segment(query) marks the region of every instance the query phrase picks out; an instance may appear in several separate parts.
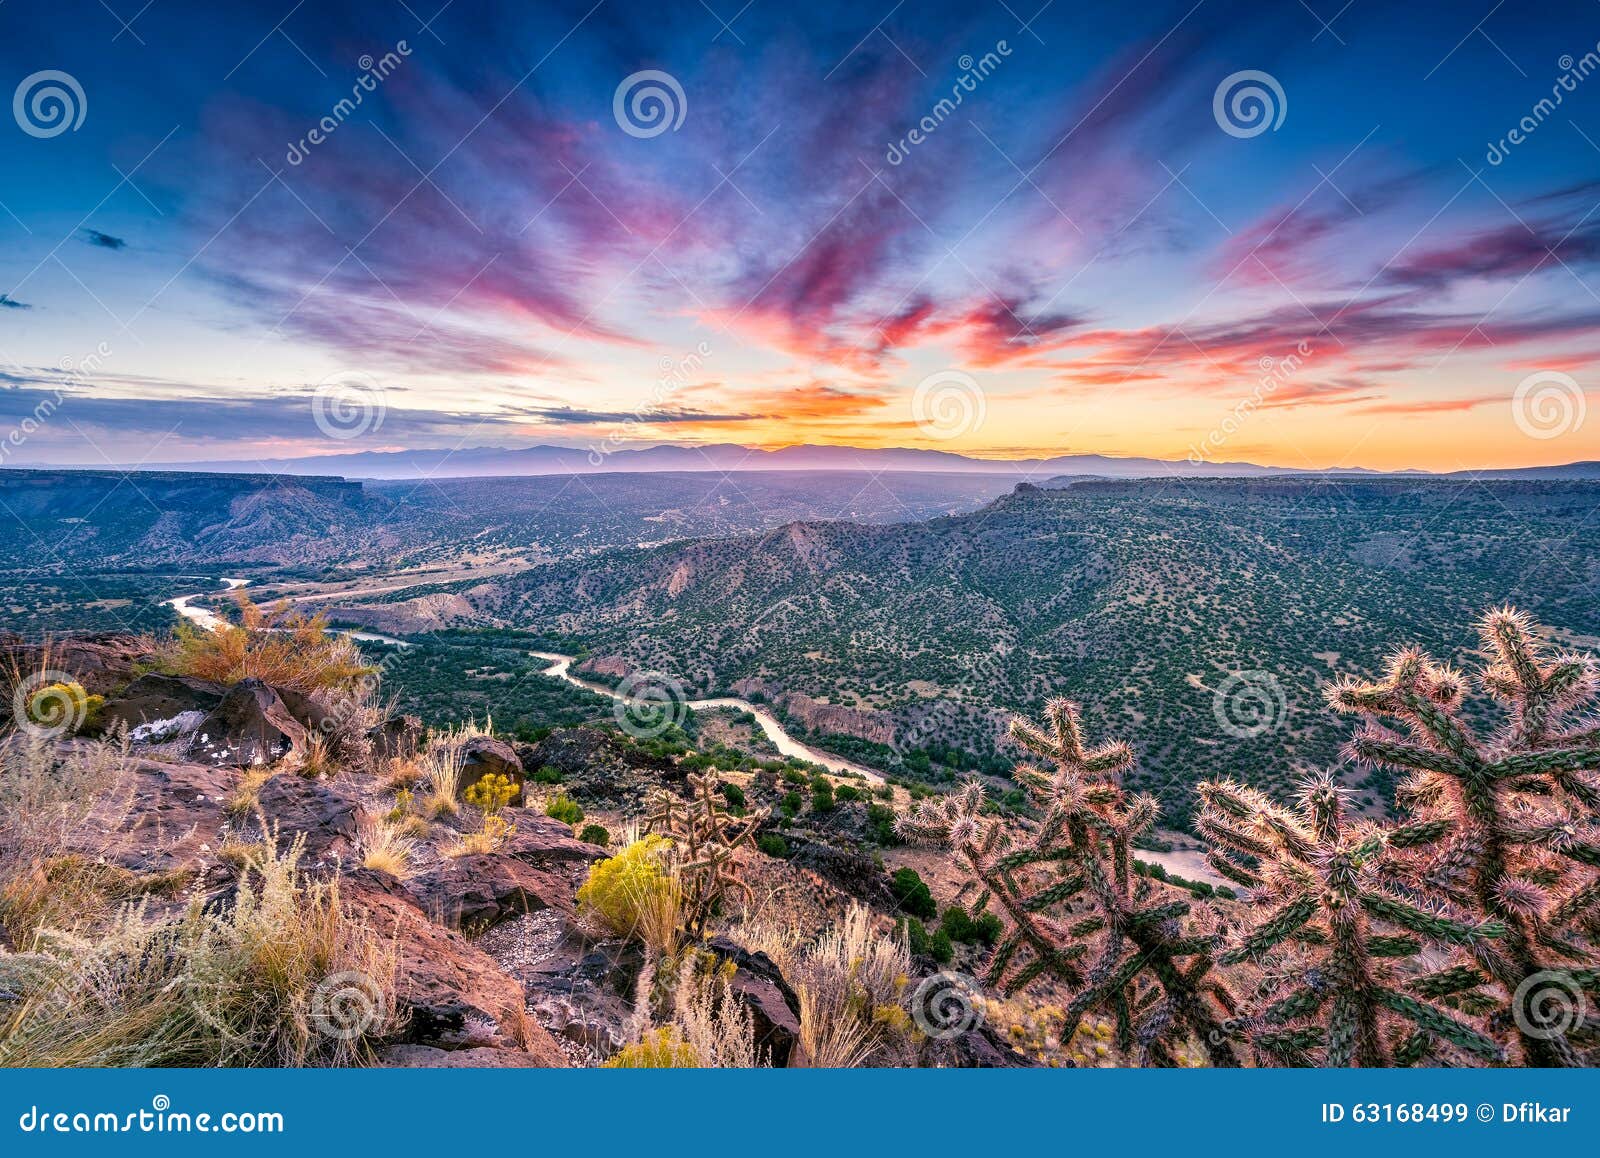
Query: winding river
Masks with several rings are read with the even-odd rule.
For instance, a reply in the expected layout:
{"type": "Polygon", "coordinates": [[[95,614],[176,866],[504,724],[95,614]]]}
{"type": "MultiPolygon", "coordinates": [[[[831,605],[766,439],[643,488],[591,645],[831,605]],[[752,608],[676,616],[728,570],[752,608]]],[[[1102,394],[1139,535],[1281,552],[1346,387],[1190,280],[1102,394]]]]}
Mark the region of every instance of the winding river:
{"type": "MultiPolygon", "coordinates": [[[[717,697],[686,701],[686,707],[696,710],[727,708],[747,712],[753,716],[765,735],[784,756],[792,757],[820,765],[830,772],[858,775],[876,784],[885,783],[882,774],[810,747],[794,739],[771,713],[762,707],[737,697],[717,697]]],[[[533,657],[549,661],[551,665],[540,674],[557,678],[588,691],[620,701],[626,698],[611,687],[573,675],[570,669],[576,658],[553,652],[529,652],[533,657]]]]}
{"type": "MultiPolygon", "coordinates": [[[[690,709],[733,709],[749,713],[769,740],[782,755],[810,762],[837,774],[856,775],[874,784],[884,784],[883,774],[811,747],[793,738],[769,710],[738,697],[715,697],[687,701],[690,709]]],[[[1159,852],[1135,849],[1135,857],[1187,879],[1217,886],[1228,885],[1211,867],[1199,851],[1159,852]]],[[[539,674],[559,679],[595,694],[621,701],[626,698],[614,689],[573,674],[570,669],[577,657],[557,653],[536,651],[529,654],[550,664],[539,674]]],[[[207,608],[193,606],[190,601],[213,592],[201,592],[164,601],[180,615],[208,631],[227,622],[207,608]]],[[[406,641],[371,632],[344,631],[350,638],[400,647],[412,646],[406,641]]],[[[248,585],[247,579],[222,578],[226,591],[248,585]]]]}

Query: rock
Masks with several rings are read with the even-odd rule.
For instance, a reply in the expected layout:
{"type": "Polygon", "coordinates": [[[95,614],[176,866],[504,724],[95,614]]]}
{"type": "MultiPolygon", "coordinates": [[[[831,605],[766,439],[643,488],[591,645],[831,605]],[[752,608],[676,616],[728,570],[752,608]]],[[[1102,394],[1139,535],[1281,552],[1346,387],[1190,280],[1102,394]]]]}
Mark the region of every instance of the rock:
{"type": "Polygon", "coordinates": [[[564,822],[527,809],[516,809],[507,814],[516,826],[516,832],[500,850],[499,855],[517,858],[539,868],[550,868],[576,865],[585,868],[594,861],[609,856],[610,852],[603,847],[578,840],[572,836],[572,828],[564,822]]]}
{"type": "MultiPolygon", "coordinates": [[[[138,665],[151,661],[155,656],[150,638],[123,632],[106,632],[54,638],[48,645],[28,642],[14,633],[0,632],[0,669],[31,674],[45,667],[65,673],[78,681],[88,693],[109,696],[135,678],[138,665]]],[[[0,703],[0,709],[9,719],[10,703],[0,703]]]]}
{"type": "Polygon", "coordinates": [[[513,1068],[536,1067],[548,1068],[556,1063],[544,1060],[527,1050],[495,1047],[474,1047],[455,1050],[447,1050],[432,1046],[402,1043],[386,1047],[378,1053],[379,1064],[392,1068],[513,1068]]]}
{"type": "Polygon", "coordinates": [[[448,858],[406,881],[406,889],[424,912],[438,923],[478,933],[508,918],[553,907],[568,915],[574,914],[576,882],[566,875],[541,871],[519,860],[495,853],[448,858]]]}
{"type": "Polygon", "coordinates": [[[423,730],[420,718],[414,715],[402,715],[389,718],[369,731],[367,735],[375,759],[409,759],[415,755],[420,744],[423,730]]]}
{"type": "Polygon", "coordinates": [[[770,1054],[770,1065],[779,1068],[787,1067],[800,1034],[798,996],[788,984],[775,964],[766,954],[749,950],[725,937],[718,936],[707,942],[706,948],[722,959],[735,964],[735,971],[729,983],[733,996],[751,1015],[758,1050],[770,1054]]]}
{"type": "MultiPolygon", "coordinates": [[[[74,851],[94,856],[104,855],[113,863],[140,873],[163,872],[208,860],[221,843],[229,823],[225,805],[233,790],[235,775],[227,770],[194,764],[170,764],[130,756],[124,763],[123,778],[69,836],[74,851]]],[[[71,746],[86,750],[105,747],[90,741],[77,741],[71,746]]]]}
{"type": "Polygon", "coordinates": [[[893,900],[884,871],[871,856],[791,834],[787,836],[791,850],[790,861],[794,866],[808,870],[847,894],[881,907],[893,908],[893,900]]]}
{"type": "Polygon", "coordinates": [[[469,739],[463,746],[463,762],[458,793],[464,800],[467,789],[489,774],[501,775],[511,779],[517,788],[510,804],[519,805],[523,802],[523,789],[525,778],[523,766],[511,744],[490,736],[480,736],[469,739]]]}
{"type": "Polygon", "coordinates": [[[126,735],[131,745],[160,745],[190,735],[198,729],[207,716],[206,712],[196,710],[182,712],[170,719],[153,720],[133,728],[126,735]]]}
{"type": "Polygon", "coordinates": [[[275,690],[257,678],[248,678],[233,686],[197,730],[186,754],[188,758],[218,765],[251,766],[271,763],[307,741],[307,729],[293,717],[275,690]]]}
{"type": "Polygon", "coordinates": [[[201,712],[203,718],[219,706],[228,693],[227,685],[191,677],[148,673],[135,679],[119,693],[108,699],[100,713],[100,731],[110,732],[115,724],[122,724],[131,730],[148,723],[172,720],[191,712],[201,712]]]}
{"type": "Polygon", "coordinates": [[[581,804],[636,811],[651,791],[664,785],[683,784],[687,773],[669,758],[651,756],[636,748],[624,745],[612,734],[595,728],[579,727],[557,730],[535,745],[517,745],[524,769],[554,768],[562,774],[561,788],[581,804]]]}
{"type": "Polygon", "coordinates": [[[363,914],[380,936],[392,939],[397,953],[397,1008],[404,1021],[399,1040],[405,1043],[441,1046],[462,1045],[523,1046],[530,1066],[566,1066],[565,1054],[545,1030],[526,1016],[523,986],[500,970],[493,958],[457,932],[431,922],[404,894],[398,883],[369,870],[348,871],[340,885],[342,901],[351,912],[363,914]]]}
{"type": "Polygon", "coordinates": [[[629,1040],[639,973],[644,964],[643,951],[633,942],[610,941],[593,946],[556,910],[546,910],[506,921],[485,935],[480,944],[513,976],[525,986],[529,1010],[554,1034],[584,1051],[591,1061],[602,1060],[624,1046],[629,1040]]]}
{"type": "Polygon", "coordinates": [[[303,834],[305,839],[305,855],[310,861],[353,860],[358,830],[358,807],[356,801],[333,790],[325,783],[289,773],[280,773],[267,780],[257,792],[259,807],[269,825],[277,825],[281,844],[303,834]]]}
{"type": "Polygon", "coordinates": [[[285,687],[273,687],[290,715],[309,732],[317,732],[326,735],[337,730],[342,717],[338,708],[329,704],[322,694],[309,694],[285,687]]]}

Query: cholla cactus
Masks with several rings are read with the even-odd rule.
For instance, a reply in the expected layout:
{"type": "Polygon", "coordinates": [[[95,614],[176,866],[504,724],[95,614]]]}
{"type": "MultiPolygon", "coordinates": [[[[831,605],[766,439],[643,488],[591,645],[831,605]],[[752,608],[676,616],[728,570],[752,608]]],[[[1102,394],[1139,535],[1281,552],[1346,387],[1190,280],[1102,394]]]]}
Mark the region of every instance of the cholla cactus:
{"type": "Polygon", "coordinates": [[[1503,925],[1476,923],[1409,903],[1386,886],[1381,862],[1391,844],[1405,849],[1432,843],[1445,833],[1446,825],[1425,821],[1393,829],[1346,819],[1344,791],[1325,773],[1303,781],[1296,809],[1282,808],[1257,791],[1230,781],[1202,783],[1198,829],[1214,846],[1210,859],[1219,872],[1247,888],[1246,898],[1261,912],[1219,959],[1225,965],[1253,962],[1264,971],[1258,1005],[1247,1018],[1254,1046],[1268,1062],[1370,1067],[1421,1062],[1441,1040],[1479,1059],[1498,1060],[1504,1051],[1480,1030],[1417,996],[1448,997],[1455,1004],[1484,1003],[1475,987],[1488,979],[1470,966],[1458,965],[1425,971],[1416,959],[1425,947],[1450,950],[1503,934],[1503,925]]]}
{"type": "Polygon", "coordinates": [[[769,809],[756,809],[739,819],[720,806],[717,799],[717,770],[712,768],[701,774],[688,773],[690,797],[686,800],[664,789],[654,792],[646,804],[645,832],[659,832],[675,842],[678,868],[683,884],[683,902],[687,931],[698,938],[727,893],[738,892],[748,901],[753,899],[752,889],[739,877],[735,849],[750,843],[761,823],[771,814],[769,809]]]}
{"type": "Polygon", "coordinates": [[[995,950],[987,981],[1012,995],[1045,972],[1079,991],[1067,1007],[1061,1038],[1068,1041],[1085,1015],[1100,1010],[1115,1018],[1122,1048],[1135,1048],[1150,1064],[1174,1064],[1173,1049],[1192,1033],[1216,1065],[1240,1064],[1222,1020],[1234,1010],[1232,995],[1209,973],[1213,938],[1182,928],[1191,906],[1184,900],[1155,901],[1153,883],[1131,873],[1131,842],[1154,824],[1158,805],[1147,795],[1128,797],[1119,779],[1135,758],[1120,741],[1086,749],[1076,704],[1057,698],[1046,706],[1046,727],[1013,720],[1012,737],[1050,768],[1019,767],[1015,777],[1031,794],[1042,813],[1030,833],[1013,835],[996,819],[983,817],[984,790],[974,781],[943,801],[926,803],[899,826],[907,838],[948,847],[973,886],[980,890],[977,910],[994,901],[1012,921],[1013,929],[995,950]],[[1069,921],[1074,908],[1084,915],[1069,921]]]}
{"type": "MultiPolygon", "coordinates": [[[[1560,970],[1582,989],[1600,987],[1600,970],[1571,967],[1592,958],[1600,901],[1595,871],[1600,861],[1594,821],[1600,809],[1600,722],[1593,714],[1598,679],[1590,659],[1552,652],[1534,637],[1527,617],[1509,607],[1488,613],[1479,626],[1491,660],[1480,674],[1482,685],[1508,710],[1505,726],[1488,733],[1460,713],[1467,685],[1462,676],[1413,648],[1392,656],[1385,679],[1372,685],[1348,679],[1328,689],[1328,701],[1339,710],[1364,716],[1368,722],[1348,746],[1355,759],[1410,773],[1398,794],[1419,821],[1441,824],[1449,832],[1436,848],[1423,846],[1402,865],[1424,896],[1482,913],[1506,925],[1505,937],[1469,946],[1478,964],[1515,1005],[1530,980],[1560,970]]],[[[1566,1036],[1530,1033],[1525,1011],[1513,1009],[1511,1021],[1496,1019],[1525,1065],[1575,1065],[1579,1059],[1566,1036]]]]}

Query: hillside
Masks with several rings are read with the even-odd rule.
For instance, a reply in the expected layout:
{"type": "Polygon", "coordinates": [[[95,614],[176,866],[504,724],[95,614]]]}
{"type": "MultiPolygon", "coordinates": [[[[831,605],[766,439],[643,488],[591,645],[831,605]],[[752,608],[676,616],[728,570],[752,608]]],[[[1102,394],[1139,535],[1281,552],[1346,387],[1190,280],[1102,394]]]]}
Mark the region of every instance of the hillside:
{"type": "MultiPolygon", "coordinates": [[[[610,553],[475,586],[469,597],[480,621],[512,625],[591,650],[590,672],[659,669],[695,692],[730,690],[779,701],[799,725],[818,721],[816,700],[857,711],[829,713],[812,735],[839,751],[945,778],[953,766],[995,763],[1004,711],[1034,711],[1052,694],[1078,697],[1109,732],[1130,737],[1142,754],[1140,777],[1179,822],[1191,807],[1187,786],[1209,774],[1230,774],[1267,787],[1282,786],[1293,768],[1334,761],[1341,735],[1320,705],[1317,689],[1339,671],[1368,669],[1396,642],[1414,641],[1451,656],[1472,644],[1459,629],[1486,606],[1513,599],[1573,641],[1600,635],[1600,528],[1592,520],[1600,490],[1594,483],[1502,482],[1469,485],[1420,480],[1324,480],[1090,481],[1051,491],[1025,486],[976,513],[895,526],[795,523],[758,536],[610,553]]],[[[1351,772],[1369,809],[1381,806],[1389,783],[1351,772]]]]}

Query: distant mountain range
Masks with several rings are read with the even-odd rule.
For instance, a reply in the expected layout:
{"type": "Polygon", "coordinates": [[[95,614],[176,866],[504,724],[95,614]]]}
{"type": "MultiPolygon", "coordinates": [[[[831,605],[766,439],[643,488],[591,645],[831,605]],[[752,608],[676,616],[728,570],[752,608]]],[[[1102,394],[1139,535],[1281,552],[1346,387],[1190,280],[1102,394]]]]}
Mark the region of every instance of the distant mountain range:
{"type": "MultiPolygon", "coordinates": [[[[664,445],[599,454],[583,448],[541,446],[519,449],[480,447],[446,450],[370,451],[246,462],[235,459],[162,464],[161,470],[236,474],[242,469],[286,475],[335,475],[363,479],[396,479],[652,472],[807,471],[931,472],[989,474],[1044,479],[1065,475],[1123,478],[1148,477],[1231,477],[1285,474],[1341,474],[1369,476],[1381,473],[1364,468],[1301,470],[1238,462],[1204,462],[1083,454],[1008,460],[976,458],[952,452],[924,449],[799,445],[772,450],[754,449],[732,443],[701,446],[664,445]]],[[[1491,478],[1600,478],[1600,462],[1582,462],[1555,466],[1456,472],[1456,476],[1491,478]]]]}

